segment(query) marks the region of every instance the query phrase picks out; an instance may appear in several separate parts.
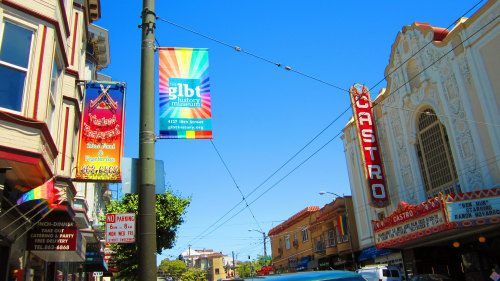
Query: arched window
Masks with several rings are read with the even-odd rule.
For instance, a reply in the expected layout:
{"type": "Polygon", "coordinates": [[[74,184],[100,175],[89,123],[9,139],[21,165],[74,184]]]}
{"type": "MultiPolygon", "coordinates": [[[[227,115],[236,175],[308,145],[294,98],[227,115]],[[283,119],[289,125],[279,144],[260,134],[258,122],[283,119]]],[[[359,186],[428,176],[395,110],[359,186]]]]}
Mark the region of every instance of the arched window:
{"type": "Polygon", "coordinates": [[[461,193],[458,183],[458,179],[453,157],[445,127],[439,120],[433,109],[428,108],[418,115],[417,142],[416,147],[421,171],[427,199],[435,197],[440,193],[446,194],[461,193]]]}

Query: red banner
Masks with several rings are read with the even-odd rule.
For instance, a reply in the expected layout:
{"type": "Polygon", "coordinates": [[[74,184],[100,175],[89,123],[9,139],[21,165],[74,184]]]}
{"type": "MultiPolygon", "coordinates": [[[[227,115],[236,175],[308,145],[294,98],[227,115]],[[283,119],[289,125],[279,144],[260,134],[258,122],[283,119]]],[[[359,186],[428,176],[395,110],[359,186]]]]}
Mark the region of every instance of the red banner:
{"type": "Polygon", "coordinates": [[[356,121],[358,129],[358,138],[360,145],[361,153],[365,164],[364,169],[371,201],[371,204],[375,207],[381,208],[389,205],[389,196],[385,181],[382,163],[374,125],[372,115],[370,94],[367,87],[363,86],[360,94],[358,87],[362,85],[355,85],[350,88],[351,99],[355,121],[356,121]]]}
{"type": "Polygon", "coordinates": [[[77,169],[75,179],[83,181],[99,181],[116,182],[121,181],[121,177],[120,162],[123,155],[124,110],[124,102],[125,88],[123,84],[112,82],[88,82],[86,86],[83,115],[80,130],[80,137],[77,164],[77,169]]]}

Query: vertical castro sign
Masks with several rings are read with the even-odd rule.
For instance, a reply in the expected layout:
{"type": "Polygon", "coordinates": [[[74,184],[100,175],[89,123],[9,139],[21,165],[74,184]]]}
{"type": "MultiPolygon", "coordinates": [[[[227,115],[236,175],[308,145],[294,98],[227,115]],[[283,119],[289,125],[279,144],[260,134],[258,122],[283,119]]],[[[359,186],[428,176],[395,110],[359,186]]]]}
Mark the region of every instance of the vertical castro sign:
{"type": "Polygon", "coordinates": [[[123,153],[124,108],[125,85],[121,83],[107,82],[88,82],[86,88],[84,102],[84,109],[81,122],[77,166],[76,179],[84,181],[111,181],[109,182],[121,181],[120,163],[123,153]]]}
{"type": "Polygon", "coordinates": [[[386,207],[389,203],[389,195],[386,186],[381,158],[372,116],[370,92],[367,87],[357,84],[350,88],[350,93],[354,117],[356,121],[358,129],[358,138],[360,145],[361,154],[365,163],[364,167],[366,180],[368,185],[368,191],[370,195],[371,203],[374,207],[386,207]]]}
{"type": "Polygon", "coordinates": [[[208,56],[208,49],[190,48],[160,48],[159,53],[159,69],[160,129],[160,138],[177,139],[212,139],[211,101],[210,92],[210,82],[208,70],[209,63],[208,56]]]}

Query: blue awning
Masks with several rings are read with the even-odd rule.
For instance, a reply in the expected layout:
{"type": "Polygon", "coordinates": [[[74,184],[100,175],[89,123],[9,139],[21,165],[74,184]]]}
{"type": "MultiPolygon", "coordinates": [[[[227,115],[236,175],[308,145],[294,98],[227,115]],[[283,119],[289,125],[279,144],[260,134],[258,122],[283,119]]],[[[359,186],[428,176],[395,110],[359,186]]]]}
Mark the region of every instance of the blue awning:
{"type": "Polygon", "coordinates": [[[307,257],[303,257],[300,261],[297,266],[297,271],[301,271],[307,269],[308,262],[310,261],[310,256],[305,256],[307,257]]]}
{"type": "Polygon", "coordinates": [[[377,249],[375,248],[377,247],[373,246],[362,250],[358,258],[358,261],[362,261],[375,258],[393,253],[394,252],[388,249],[377,249]]]}

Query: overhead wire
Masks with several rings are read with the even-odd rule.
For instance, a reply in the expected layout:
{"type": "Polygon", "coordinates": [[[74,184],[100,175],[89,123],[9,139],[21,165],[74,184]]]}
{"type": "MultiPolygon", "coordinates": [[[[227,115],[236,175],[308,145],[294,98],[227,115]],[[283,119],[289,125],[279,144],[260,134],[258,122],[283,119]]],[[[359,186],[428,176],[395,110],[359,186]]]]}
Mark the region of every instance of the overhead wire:
{"type": "Polygon", "coordinates": [[[246,205],[248,208],[254,220],[258,226],[261,231],[262,231],[262,229],[254,214],[249,206],[245,196],[244,195],[237,183],[234,177],[219,151],[215,145],[212,139],[210,139],[210,143],[211,142],[213,147],[223,164],[233,181],[233,182],[238,190],[242,197],[242,200],[245,201],[246,205]]]}
{"type": "Polygon", "coordinates": [[[289,66],[283,66],[283,64],[279,63],[255,54],[245,50],[237,46],[229,44],[206,35],[188,28],[170,21],[159,17],[157,19],[172,25],[190,32],[203,37],[210,40],[226,46],[231,48],[239,52],[249,55],[266,62],[288,71],[294,72],[305,77],[309,78],[340,90],[349,93],[349,91],[341,87],[313,76],[293,69],[289,66]]]}

